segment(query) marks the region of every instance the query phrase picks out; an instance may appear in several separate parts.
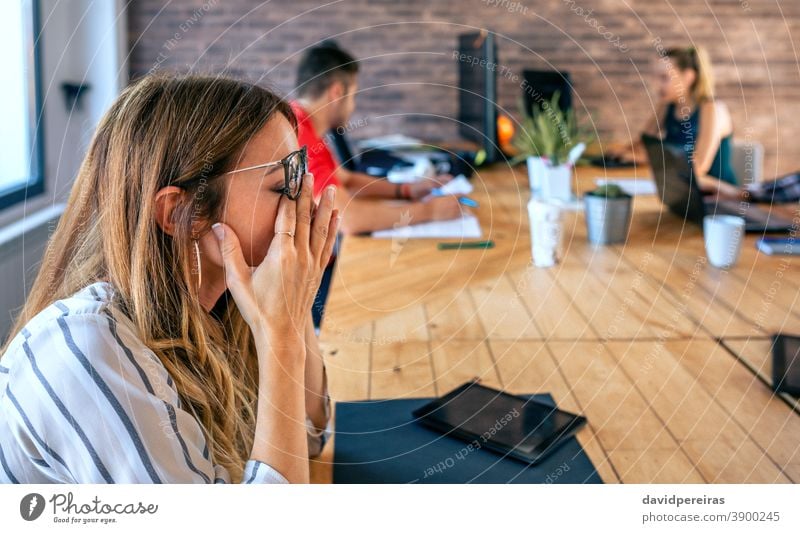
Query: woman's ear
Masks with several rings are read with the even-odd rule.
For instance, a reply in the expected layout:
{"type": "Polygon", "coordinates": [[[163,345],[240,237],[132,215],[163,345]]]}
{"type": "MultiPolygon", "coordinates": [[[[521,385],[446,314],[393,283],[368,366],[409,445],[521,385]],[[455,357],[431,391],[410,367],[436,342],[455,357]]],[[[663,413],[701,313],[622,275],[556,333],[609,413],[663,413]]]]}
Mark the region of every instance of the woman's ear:
{"type": "Polygon", "coordinates": [[[157,191],[155,198],[155,216],[156,222],[162,231],[170,236],[174,236],[175,230],[174,212],[177,205],[182,200],[185,190],[175,186],[167,186],[157,191]]]}

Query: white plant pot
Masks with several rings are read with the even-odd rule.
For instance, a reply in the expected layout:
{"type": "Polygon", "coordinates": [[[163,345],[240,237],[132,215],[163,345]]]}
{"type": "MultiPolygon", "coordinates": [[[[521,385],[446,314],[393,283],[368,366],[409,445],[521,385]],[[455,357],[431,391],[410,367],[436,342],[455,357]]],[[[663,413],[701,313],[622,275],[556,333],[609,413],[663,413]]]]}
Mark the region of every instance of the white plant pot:
{"type": "Polygon", "coordinates": [[[545,171],[542,173],[541,186],[541,198],[549,200],[557,200],[565,202],[569,202],[573,199],[572,186],[572,167],[568,165],[564,164],[556,166],[551,166],[544,164],[545,171]]]}
{"type": "Polygon", "coordinates": [[[527,165],[529,180],[529,187],[533,196],[541,196],[542,182],[547,171],[547,165],[545,159],[539,157],[531,156],[527,158],[527,165]]]}

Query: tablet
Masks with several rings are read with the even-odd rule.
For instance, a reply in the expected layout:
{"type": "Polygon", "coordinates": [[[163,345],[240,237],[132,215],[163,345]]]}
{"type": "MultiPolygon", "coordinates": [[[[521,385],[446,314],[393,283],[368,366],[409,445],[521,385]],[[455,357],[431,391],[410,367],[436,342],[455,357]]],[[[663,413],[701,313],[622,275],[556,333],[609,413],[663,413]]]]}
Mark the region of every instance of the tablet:
{"type": "Polygon", "coordinates": [[[468,382],[440,398],[426,404],[412,413],[420,423],[442,433],[471,443],[478,448],[485,448],[533,464],[540,462],[567,440],[587,422],[584,417],[563,411],[550,405],[512,395],[482,385],[476,382],[468,382]]]}
{"type": "Polygon", "coordinates": [[[773,348],[772,383],[774,392],[784,392],[796,396],[800,396],[800,337],[781,334],[773,336],[773,348]]]}

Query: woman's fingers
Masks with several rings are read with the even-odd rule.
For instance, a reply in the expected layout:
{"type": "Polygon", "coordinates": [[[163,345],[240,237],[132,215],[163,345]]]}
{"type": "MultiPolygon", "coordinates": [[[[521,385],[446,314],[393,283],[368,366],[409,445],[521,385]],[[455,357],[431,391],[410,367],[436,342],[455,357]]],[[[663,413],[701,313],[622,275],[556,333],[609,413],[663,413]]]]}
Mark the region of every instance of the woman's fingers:
{"type": "Polygon", "coordinates": [[[295,241],[299,247],[307,244],[309,241],[309,236],[312,218],[313,192],[313,174],[306,173],[302,181],[301,192],[296,202],[296,220],[295,241]]]}
{"type": "Polygon", "coordinates": [[[297,209],[296,202],[282,195],[279,202],[278,213],[275,223],[275,229],[276,239],[280,242],[284,242],[288,239],[292,241],[296,231],[296,213],[297,209]]]}
{"type": "Polygon", "coordinates": [[[240,243],[238,238],[234,231],[228,226],[222,223],[215,223],[212,228],[218,242],[223,261],[226,283],[234,295],[245,282],[251,278],[251,271],[244,258],[240,243]]]}
{"type": "Polygon", "coordinates": [[[329,219],[329,222],[326,241],[325,241],[320,258],[320,267],[324,269],[327,265],[330,259],[337,237],[338,229],[339,229],[340,217],[338,210],[333,210],[329,219]]]}
{"type": "Polygon", "coordinates": [[[319,260],[323,252],[324,247],[330,235],[329,228],[334,205],[336,190],[335,186],[327,186],[323,192],[314,220],[310,244],[311,251],[314,257],[319,260]]]}

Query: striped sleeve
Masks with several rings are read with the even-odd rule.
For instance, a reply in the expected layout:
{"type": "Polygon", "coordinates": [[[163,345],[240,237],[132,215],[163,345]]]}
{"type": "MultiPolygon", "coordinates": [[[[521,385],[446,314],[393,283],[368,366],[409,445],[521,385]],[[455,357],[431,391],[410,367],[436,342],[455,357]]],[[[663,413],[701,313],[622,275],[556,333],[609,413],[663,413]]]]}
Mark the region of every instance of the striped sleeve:
{"type": "Polygon", "coordinates": [[[247,484],[278,484],[289,483],[286,479],[272,467],[263,462],[251,459],[246,463],[243,476],[242,483],[247,484]]]}
{"type": "MultiPolygon", "coordinates": [[[[212,463],[199,422],[183,408],[171,378],[157,357],[107,310],[101,313],[69,314],[66,307],[62,316],[48,322],[34,332],[23,331],[24,342],[20,343],[18,362],[10,371],[3,407],[11,437],[17,448],[9,468],[23,484],[30,466],[23,463],[25,457],[39,457],[54,470],[53,479],[82,483],[225,483],[231,481],[226,469],[212,463]]],[[[245,465],[244,483],[287,483],[286,479],[267,464],[252,460],[245,465]]]]}

